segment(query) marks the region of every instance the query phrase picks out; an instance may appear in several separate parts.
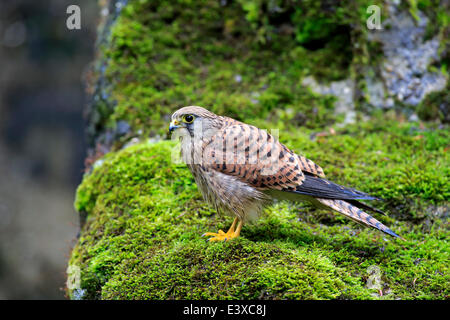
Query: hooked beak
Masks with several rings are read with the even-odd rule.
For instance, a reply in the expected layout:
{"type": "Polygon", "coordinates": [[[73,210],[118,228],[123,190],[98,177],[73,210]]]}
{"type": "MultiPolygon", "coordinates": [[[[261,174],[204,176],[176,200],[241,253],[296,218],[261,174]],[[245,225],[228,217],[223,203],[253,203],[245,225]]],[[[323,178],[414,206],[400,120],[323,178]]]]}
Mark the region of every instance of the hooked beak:
{"type": "Polygon", "coordinates": [[[170,124],[169,129],[169,133],[171,133],[176,129],[180,127],[180,125],[179,121],[175,120],[173,120],[170,124]]]}

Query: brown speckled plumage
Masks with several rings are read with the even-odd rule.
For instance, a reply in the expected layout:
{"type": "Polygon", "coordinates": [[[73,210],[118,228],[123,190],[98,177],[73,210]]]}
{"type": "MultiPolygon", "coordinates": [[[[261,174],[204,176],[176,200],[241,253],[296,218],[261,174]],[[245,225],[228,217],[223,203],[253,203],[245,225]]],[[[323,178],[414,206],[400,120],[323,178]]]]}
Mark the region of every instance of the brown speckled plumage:
{"type": "MultiPolygon", "coordinates": [[[[394,232],[362,210],[370,207],[357,201],[377,199],[363,192],[341,186],[325,179],[325,175],[322,168],[310,160],[293,152],[266,131],[224,116],[219,116],[203,108],[192,106],[179,109],[172,116],[171,131],[178,129],[181,145],[182,158],[192,172],[200,191],[208,202],[215,206],[218,211],[236,216],[240,222],[239,232],[243,222],[256,218],[270,200],[274,198],[294,200],[308,200],[341,213],[355,221],[373,227],[390,235],[398,237],[394,232]]],[[[230,236],[235,224],[235,222],[226,235],[230,236]]],[[[222,236],[226,233],[219,231],[222,236]]]]}

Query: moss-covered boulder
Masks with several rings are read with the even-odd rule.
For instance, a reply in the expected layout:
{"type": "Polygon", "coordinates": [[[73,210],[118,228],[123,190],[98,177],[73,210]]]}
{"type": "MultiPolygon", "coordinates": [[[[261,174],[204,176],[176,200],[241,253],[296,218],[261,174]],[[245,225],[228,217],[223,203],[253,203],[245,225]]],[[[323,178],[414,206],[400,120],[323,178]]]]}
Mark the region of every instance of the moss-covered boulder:
{"type": "Polygon", "coordinates": [[[363,299],[381,297],[390,299],[429,298],[449,298],[449,266],[450,252],[448,223],[449,173],[449,157],[446,149],[450,134],[444,130],[417,132],[412,124],[383,123],[354,126],[318,141],[311,141],[309,132],[287,132],[280,137],[291,146],[321,161],[330,177],[341,183],[355,186],[386,199],[380,206],[388,211],[390,215],[377,217],[404,237],[405,241],[390,238],[376,231],[358,226],[332,213],[307,206],[282,202],[274,204],[256,224],[244,226],[241,238],[227,243],[210,243],[200,236],[205,232],[227,227],[231,218],[220,217],[203,202],[190,173],[183,164],[173,163],[171,155],[174,149],[174,142],[141,143],[107,155],[96,163],[93,172],[86,176],[77,193],[76,209],[89,214],[71,258],[69,280],[79,277],[80,281],[68,291],[71,297],[114,299],[211,299],[243,298],[262,299],[327,299],[334,298],[363,299]],[[374,286],[371,272],[375,269],[379,276],[374,286]]]}
{"type": "MultiPolygon", "coordinates": [[[[87,114],[90,149],[87,172],[77,192],[75,206],[82,218],[80,234],[69,261],[67,291],[71,299],[445,299],[450,297],[449,272],[450,250],[448,225],[450,188],[449,129],[444,123],[411,121],[411,108],[399,103],[390,111],[368,110],[360,72],[375,64],[369,59],[374,52],[362,25],[367,17],[365,1],[344,1],[333,4],[327,1],[302,2],[296,7],[288,1],[177,1],[170,5],[156,1],[101,1],[103,18],[99,28],[98,56],[90,78],[89,92],[92,98],[87,114]],[[376,217],[406,240],[392,239],[379,232],[359,226],[339,215],[304,204],[275,202],[258,221],[244,226],[241,237],[230,242],[212,243],[201,237],[203,233],[227,228],[233,219],[220,216],[204,202],[190,173],[184,164],[173,161],[177,143],[165,139],[170,113],[183,105],[199,105],[267,129],[278,129],[283,143],[321,165],[330,179],[385,199],[375,205],[389,214],[376,217]],[[320,82],[320,88],[333,87],[340,81],[351,84],[353,121],[341,123],[347,116],[336,111],[340,94],[321,94],[303,85],[311,77],[320,82]]],[[[418,107],[443,110],[442,99],[428,99],[418,107]]],[[[425,12],[431,4],[419,2],[425,12]]],[[[447,27],[438,24],[437,30],[447,27]]]]}

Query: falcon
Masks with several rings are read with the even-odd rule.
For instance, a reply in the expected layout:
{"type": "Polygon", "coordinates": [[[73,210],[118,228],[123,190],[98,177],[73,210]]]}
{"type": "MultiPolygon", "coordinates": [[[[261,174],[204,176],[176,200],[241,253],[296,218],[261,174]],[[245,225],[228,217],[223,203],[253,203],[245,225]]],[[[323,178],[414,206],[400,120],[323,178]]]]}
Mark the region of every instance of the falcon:
{"type": "Polygon", "coordinates": [[[208,232],[202,236],[208,236],[210,241],[224,241],[233,239],[239,236],[244,223],[257,219],[263,209],[275,199],[295,201],[309,201],[317,206],[334,210],[359,223],[379,230],[394,237],[400,237],[395,233],[363,210],[384,213],[364,203],[359,200],[380,200],[368,194],[348,187],[342,186],[326,179],[323,169],[312,161],[292,151],[266,131],[225,116],[219,116],[199,106],[187,106],[178,110],[172,115],[169,132],[179,138],[181,147],[181,157],[192,173],[199,189],[205,200],[216,208],[217,212],[233,216],[234,220],[228,231],[208,232]]]}

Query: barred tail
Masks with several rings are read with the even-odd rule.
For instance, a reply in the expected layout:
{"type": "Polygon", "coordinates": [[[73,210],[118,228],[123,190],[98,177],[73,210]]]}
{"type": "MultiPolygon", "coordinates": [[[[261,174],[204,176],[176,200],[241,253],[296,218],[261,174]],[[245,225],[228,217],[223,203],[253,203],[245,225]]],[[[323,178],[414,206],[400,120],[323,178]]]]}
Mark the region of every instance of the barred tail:
{"type": "Polygon", "coordinates": [[[359,223],[372,227],[381,231],[394,237],[400,237],[398,235],[380,222],[368,214],[357,207],[345,201],[341,200],[334,200],[330,199],[316,198],[320,203],[338,212],[359,223]]]}

